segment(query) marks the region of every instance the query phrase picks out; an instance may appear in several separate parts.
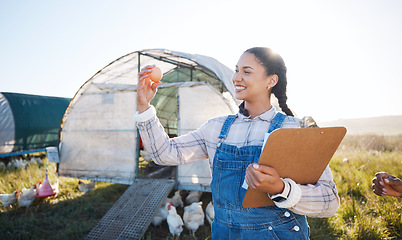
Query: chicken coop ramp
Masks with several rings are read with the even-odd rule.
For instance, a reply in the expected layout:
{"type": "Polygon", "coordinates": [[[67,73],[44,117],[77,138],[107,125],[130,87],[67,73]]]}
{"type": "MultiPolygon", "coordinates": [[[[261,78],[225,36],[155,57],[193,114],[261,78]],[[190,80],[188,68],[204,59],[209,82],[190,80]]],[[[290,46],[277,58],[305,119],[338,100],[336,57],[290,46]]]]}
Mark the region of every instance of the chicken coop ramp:
{"type": "Polygon", "coordinates": [[[153,216],[163,200],[165,199],[173,188],[175,184],[175,180],[159,179],[135,179],[133,183],[116,202],[112,207],[94,228],[90,232],[85,239],[121,239],[140,239],[150,224],[153,216]]]}

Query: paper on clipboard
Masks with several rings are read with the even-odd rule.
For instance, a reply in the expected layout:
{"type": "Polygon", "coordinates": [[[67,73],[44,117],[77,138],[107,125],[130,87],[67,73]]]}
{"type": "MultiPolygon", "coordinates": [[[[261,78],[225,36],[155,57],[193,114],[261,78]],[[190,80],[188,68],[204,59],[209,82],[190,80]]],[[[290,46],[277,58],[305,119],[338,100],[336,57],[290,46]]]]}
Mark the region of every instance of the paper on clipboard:
{"type": "MultiPolygon", "coordinates": [[[[283,178],[290,178],[300,184],[315,184],[319,179],[345,135],[347,129],[343,127],[329,127],[327,128],[308,128],[286,129],[277,129],[271,133],[262,152],[258,163],[264,165],[273,167],[279,174],[283,178]]],[[[266,193],[251,189],[248,189],[243,201],[243,207],[248,208],[268,206],[274,205],[273,201],[268,197],[266,193]]]]}

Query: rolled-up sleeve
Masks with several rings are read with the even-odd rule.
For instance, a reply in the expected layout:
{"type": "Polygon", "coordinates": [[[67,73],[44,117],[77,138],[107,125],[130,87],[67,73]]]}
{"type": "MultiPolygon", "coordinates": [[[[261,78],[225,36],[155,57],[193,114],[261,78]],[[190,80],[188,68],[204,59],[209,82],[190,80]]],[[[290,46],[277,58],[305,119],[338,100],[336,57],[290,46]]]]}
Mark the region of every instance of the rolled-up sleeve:
{"type": "Polygon", "coordinates": [[[306,215],[312,217],[324,218],[333,216],[336,212],[340,205],[340,201],[336,187],[332,175],[330,168],[327,166],[319,180],[316,184],[312,184],[302,185],[298,184],[301,190],[301,196],[299,201],[293,206],[289,207],[289,209],[298,214],[306,215]]]}

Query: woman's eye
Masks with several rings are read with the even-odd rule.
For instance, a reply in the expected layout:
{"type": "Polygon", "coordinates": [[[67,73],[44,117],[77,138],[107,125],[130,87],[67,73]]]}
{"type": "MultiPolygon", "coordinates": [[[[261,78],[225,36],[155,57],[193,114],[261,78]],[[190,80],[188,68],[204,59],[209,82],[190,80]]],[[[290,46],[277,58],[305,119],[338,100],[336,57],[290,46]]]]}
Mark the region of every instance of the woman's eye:
{"type": "Polygon", "coordinates": [[[245,74],[249,74],[251,72],[247,71],[244,71],[245,74]]]}

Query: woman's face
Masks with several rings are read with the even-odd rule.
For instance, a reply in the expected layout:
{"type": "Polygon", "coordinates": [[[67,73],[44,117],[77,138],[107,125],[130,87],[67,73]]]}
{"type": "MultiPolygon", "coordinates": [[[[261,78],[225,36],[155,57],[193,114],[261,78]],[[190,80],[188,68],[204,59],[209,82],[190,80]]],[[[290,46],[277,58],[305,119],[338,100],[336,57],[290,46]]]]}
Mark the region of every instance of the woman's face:
{"type": "Polygon", "coordinates": [[[243,53],[238,61],[232,80],[235,87],[235,96],[238,100],[253,101],[259,101],[269,97],[269,91],[268,87],[270,87],[270,76],[267,76],[266,73],[265,68],[259,63],[257,58],[253,54],[245,52],[247,53],[243,53]]]}

